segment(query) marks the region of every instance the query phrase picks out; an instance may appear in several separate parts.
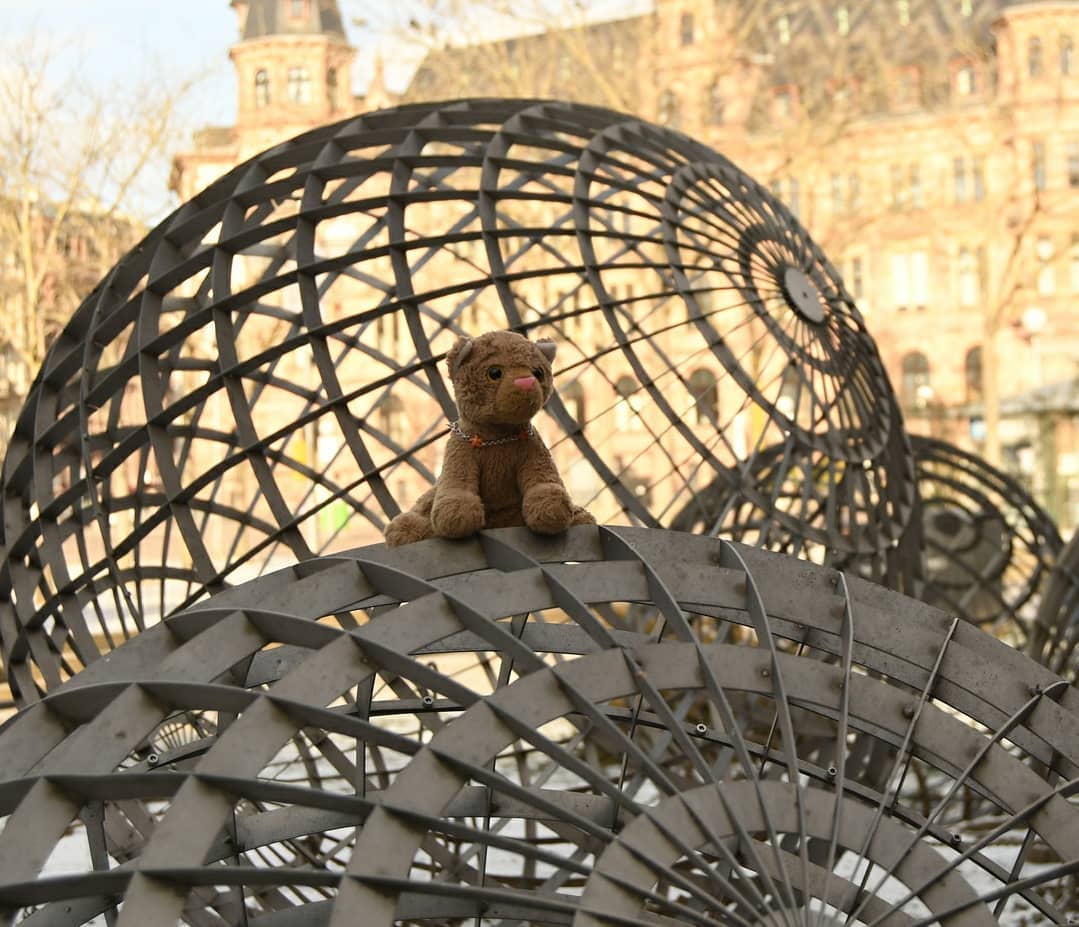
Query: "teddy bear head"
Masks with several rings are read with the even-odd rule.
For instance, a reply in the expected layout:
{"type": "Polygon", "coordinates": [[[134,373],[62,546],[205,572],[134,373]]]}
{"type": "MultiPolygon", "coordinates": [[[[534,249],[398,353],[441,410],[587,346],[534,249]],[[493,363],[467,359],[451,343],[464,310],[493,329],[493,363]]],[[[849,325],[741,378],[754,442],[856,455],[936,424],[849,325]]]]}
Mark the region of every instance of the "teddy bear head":
{"type": "Polygon", "coordinates": [[[548,341],[532,342],[521,334],[509,331],[496,331],[473,338],[461,337],[448,352],[447,361],[459,411],[462,419],[476,425],[501,426],[524,426],[541,409],[553,392],[551,363],[556,353],[555,343],[548,341]]]}

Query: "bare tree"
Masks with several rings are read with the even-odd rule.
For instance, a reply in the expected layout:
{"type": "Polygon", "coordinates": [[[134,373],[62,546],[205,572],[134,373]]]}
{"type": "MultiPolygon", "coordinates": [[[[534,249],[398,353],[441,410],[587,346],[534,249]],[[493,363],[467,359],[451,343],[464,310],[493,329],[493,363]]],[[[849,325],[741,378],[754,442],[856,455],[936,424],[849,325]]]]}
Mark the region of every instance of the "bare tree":
{"type": "Polygon", "coordinates": [[[162,79],[141,81],[111,88],[98,88],[84,78],[80,66],[66,66],[58,50],[36,36],[4,42],[0,47],[0,291],[5,318],[0,343],[8,371],[20,366],[24,375],[36,370],[52,337],[115,260],[142,235],[145,219],[161,209],[164,180],[161,171],[177,138],[179,106],[194,82],[175,84],[162,79]],[[161,191],[155,196],[148,192],[150,183],[161,191]]]}

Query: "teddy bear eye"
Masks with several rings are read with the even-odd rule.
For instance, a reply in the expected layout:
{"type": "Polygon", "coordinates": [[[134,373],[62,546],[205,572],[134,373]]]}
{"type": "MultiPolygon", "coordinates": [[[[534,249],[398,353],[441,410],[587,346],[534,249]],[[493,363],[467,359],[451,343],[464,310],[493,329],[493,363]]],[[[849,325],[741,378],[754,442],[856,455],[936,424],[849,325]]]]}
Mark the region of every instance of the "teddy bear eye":
{"type": "Polygon", "coordinates": [[[498,366],[493,366],[487,369],[487,375],[490,380],[497,380],[501,378],[502,374],[502,369],[498,366]]]}
{"type": "Polygon", "coordinates": [[[544,376],[544,372],[542,368],[534,368],[532,372],[537,381],[542,381],[544,376]]]}

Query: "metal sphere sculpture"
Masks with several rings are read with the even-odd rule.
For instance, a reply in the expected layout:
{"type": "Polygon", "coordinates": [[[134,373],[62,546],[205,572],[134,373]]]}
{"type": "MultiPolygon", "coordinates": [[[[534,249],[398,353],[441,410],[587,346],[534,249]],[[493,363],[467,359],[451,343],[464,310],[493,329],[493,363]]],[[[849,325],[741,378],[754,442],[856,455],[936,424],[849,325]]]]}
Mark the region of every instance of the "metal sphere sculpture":
{"type": "Polygon", "coordinates": [[[972,626],[925,605],[821,566],[704,537],[644,529],[578,528],[553,541],[516,528],[484,533],[469,542],[432,541],[393,550],[379,546],[309,561],[213,596],[149,629],[15,717],[0,735],[0,915],[29,923],[86,924],[103,915],[120,927],[189,924],[466,924],[501,921],[602,927],[631,924],[998,924],[1023,915],[1063,924],[1079,841],[1079,808],[1070,802],[1079,755],[1079,694],[1047,670],[972,626]],[[886,749],[890,768],[880,787],[861,778],[851,744],[868,739],[886,749]],[[985,801],[977,826],[966,828],[955,798],[964,789],[985,801]],[[653,611],[647,632],[620,625],[630,602],[653,611]],[[912,798],[911,782],[926,776],[941,786],[931,806],[912,798]],[[175,738],[175,720],[201,716],[215,723],[187,738],[175,738]],[[828,749],[800,750],[808,730],[828,749]]]}
{"type": "Polygon", "coordinates": [[[610,111],[553,102],[488,100],[408,106],[355,118],[305,134],[244,163],[170,216],[113,269],[53,345],[18,420],[1,477],[6,541],[0,571],[0,643],[16,698],[27,704],[165,614],[276,566],[375,540],[387,520],[429,485],[454,407],[439,361],[459,333],[509,327],[561,341],[556,373],[561,391],[539,423],[574,496],[601,520],[663,525],[721,473],[769,516],[775,505],[747,479],[762,448],[779,447],[835,484],[857,469],[864,489],[839,518],[826,514],[814,528],[831,545],[886,548],[901,534],[913,501],[912,470],[878,352],[834,270],[783,205],[725,158],[682,135],[610,111]]]}
{"type": "Polygon", "coordinates": [[[1018,646],[1027,646],[1038,603],[1063,544],[1053,520],[1016,481],[974,455],[939,440],[914,435],[911,440],[916,462],[921,525],[925,549],[924,580],[920,599],[996,632],[1018,646]]]}
{"type": "Polygon", "coordinates": [[[1074,683],[1079,677],[1079,665],[1075,658],[1076,647],[1079,642],[1079,532],[1076,532],[1057,556],[1037,607],[1036,615],[1027,645],[1027,652],[1036,660],[1074,683]]]}

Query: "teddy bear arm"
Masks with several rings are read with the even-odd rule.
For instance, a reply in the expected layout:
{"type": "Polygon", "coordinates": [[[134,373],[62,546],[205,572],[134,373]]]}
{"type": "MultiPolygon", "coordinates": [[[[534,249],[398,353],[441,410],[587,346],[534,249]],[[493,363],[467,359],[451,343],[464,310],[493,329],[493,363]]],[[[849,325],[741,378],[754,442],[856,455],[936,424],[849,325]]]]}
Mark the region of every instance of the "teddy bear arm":
{"type": "Polygon", "coordinates": [[[451,438],[443,462],[443,466],[436,485],[431,508],[431,521],[436,536],[452,538],[465,537],[481,529],[484,525],[485,511],[479,492],[479,470],[472,450],[465,442],[451,438]]]}
{"type": "Polygon", "coordinates": [[[536,440],[518,473],[518,482],[522,497],[522,516],[525,523],[531,530],[541,534],[559,534],[570,526],[574,513],[574,508],[547,448],[536,440]]]}

